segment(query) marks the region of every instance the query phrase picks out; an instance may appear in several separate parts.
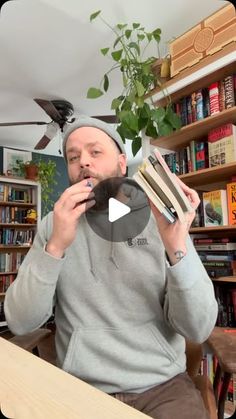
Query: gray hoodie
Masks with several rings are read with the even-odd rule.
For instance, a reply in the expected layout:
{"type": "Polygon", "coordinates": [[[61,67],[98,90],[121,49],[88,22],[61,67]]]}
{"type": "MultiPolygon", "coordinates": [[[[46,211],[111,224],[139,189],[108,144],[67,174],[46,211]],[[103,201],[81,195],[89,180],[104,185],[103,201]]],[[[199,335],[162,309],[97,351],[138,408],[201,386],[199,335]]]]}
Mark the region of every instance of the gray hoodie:
{"type": "MultiPolygon", "coordinates": [[[[185,338],[202,343],[209,335],[215,324],[217,313],[217,307],[212,284],[189,238],[188,239],[186,256],[174,266],[170,266],[166,260],[164,248],[152,215],[146,227],[138,237],[130,240],[127,223],[127,240],[123,242],[115,242],[104,240],[91,229],[84,214],[79,220],[76,238],[67,250],[62,260],[53,257],[45,251],[45,246],[51,234],[53,218],[51,213],[43,219],[33,244],[19,270],[17,278],[8,289],[5,300],[5,312],[8,325],[14,334],[24,334],[40,327],[50,316],[55,304],[56,338],[56,346],[59,366],[92,385],[108,393],[119,392],[141,392],[166,381],[185,370],[186,366],[185,351],[185,338]]],[[[104,211],[99,216],[104,217],[104,211]]]]}

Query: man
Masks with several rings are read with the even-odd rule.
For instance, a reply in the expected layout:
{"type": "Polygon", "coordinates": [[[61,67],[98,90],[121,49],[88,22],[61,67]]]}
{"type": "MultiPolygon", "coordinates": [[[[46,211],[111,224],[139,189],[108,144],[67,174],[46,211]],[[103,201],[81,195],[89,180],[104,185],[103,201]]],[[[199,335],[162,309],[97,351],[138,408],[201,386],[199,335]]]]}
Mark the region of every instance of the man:
{"type": "MultiPolygon", "coordinates": [[[[185,338],[199,342],[206,340],[214,326],[217,314],[217,307],[211,282],[188,236],[188,231],[194,216],[194,211],[186,215],[186,222],[169,224],[151,203],[152,215],[142,234],[147,239],[144,246],[129,246],[125,243],[110,242],[97,235],[87,223],[85,212],[95,205],[94,194],[91,188],[107,178],[124,176],[126,172],[126,158],[122,140],[112,127],[98,120],[84,117],[69,126],[64,135],[64,155],[66,159],[71,186],[66,189],[54,206],[54,211],[43,219],[33,244],[20,268],[17,278],[8,290],[5,300],[5,313],[8,324],[14,334],[24,334],[43,325],[55,306],[56,344],[59,366],[70,373],[140,410],[154,418],[163,419],[208,418],[200,396],[185,372],[185,338]]],[[[194,209],[199,205],[198,194],[181,182],[181,186],[188,197],[194,209]]]]}

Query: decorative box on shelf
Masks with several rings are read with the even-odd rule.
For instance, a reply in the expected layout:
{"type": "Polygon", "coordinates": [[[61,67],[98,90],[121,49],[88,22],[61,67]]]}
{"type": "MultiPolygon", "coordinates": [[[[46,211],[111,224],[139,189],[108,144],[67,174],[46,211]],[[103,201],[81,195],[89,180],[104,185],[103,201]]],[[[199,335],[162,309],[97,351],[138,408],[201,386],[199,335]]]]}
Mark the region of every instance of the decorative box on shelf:
{"type": "Polygon", "coordinates": [[[174,40],[170,43],[171,65],[171,77],[172,77],[179,73],[184,69],[192,66],[202,60],[206,57],[215,53],[220,50],[226,45],[230,43],[236,43],[236,11],[233,4],[228,4],[220,9],[174,40]]]}

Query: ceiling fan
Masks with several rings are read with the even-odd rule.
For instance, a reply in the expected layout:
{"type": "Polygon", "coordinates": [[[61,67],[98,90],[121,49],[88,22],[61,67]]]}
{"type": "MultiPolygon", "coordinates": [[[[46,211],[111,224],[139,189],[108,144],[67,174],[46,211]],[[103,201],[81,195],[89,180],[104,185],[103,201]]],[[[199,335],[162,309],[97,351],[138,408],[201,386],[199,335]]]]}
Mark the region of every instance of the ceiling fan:
{"type": "MultiPolygon", "coordinates": [[[[42,138],[40,139],[34,148],[37,150],[44,149],[57,133],[59,129],[62,131],[65,124],[74,122],[75,118],[71,118],[74,112],[73,105],[69,102],[65,100],[51,100],[39,99],[35,98],[34,100],[46,113],[51,119],[51,122],[37,121],[13,122],[4,123],[0,123],[0,127],[12,126],[29,125],[47,125],[46,131],[42,138]]],[[[116,123],[116,115],[102,115],[100,116],[93,116],[108,123],[116,123]]]]}

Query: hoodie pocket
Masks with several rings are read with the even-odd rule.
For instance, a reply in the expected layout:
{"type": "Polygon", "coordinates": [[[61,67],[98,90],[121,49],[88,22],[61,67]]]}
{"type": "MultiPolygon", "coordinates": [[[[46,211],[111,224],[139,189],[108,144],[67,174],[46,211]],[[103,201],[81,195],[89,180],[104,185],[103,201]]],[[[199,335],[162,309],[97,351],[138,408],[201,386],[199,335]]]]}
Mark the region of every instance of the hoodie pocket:
{"type": "Polygon", "coordinates": [[[138,388],[142,388],[153,385],[158,382],[157,377],[164,376],[168,377],[175,362],[177,357],[175,352],[154,326],[146,325],[145,326],[116,329],[111,328],[101,329],[79,329],[72,334],[63,366],[64,370],[101,389],[107,392],[122,391],[129,390],[134,383],[138,388]]]}

